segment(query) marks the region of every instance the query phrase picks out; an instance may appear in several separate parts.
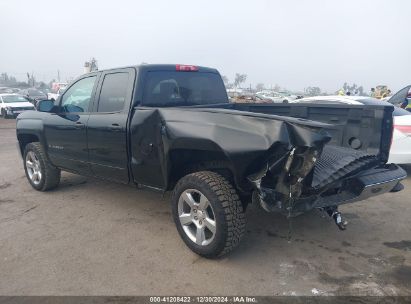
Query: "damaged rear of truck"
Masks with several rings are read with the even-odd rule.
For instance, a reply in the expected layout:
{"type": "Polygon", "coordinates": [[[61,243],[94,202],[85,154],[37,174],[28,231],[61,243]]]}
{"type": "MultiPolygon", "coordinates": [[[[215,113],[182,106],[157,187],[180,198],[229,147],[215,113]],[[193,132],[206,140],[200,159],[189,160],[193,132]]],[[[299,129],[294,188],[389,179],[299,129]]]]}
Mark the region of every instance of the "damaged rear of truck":
{"type": "Polygon", "coordinates": [[[260,205],[267,212],[279,212],[290,218],[316,208],[324,211],[332,217],[339,228],[345,230],[346,223],[338,209],[339,205],[363,200],[373,196],[402,190],[400,181],[406,177],[405,171],[394,164],[387,164],[393,128],[392,107],[379,104],[360,106],[312,104],[241,104],[228,102],[220,76],[216,70],[189,66],[182,72],[180,68],[141,67],[141,74],[145,80],[144,91],[141,95],[140,104],[131,121],[131,146],[133,175],[136,183],[173,191],[172,202],[173,215],[178,231],[188,247],[200,255],[211,257],[223,255],[235,247],[245,230],[244,211],[249,203],[260,205]],[[210,91],[203,82],[198,94],[185,80],[211,76],[204,75],[218,75],[210,91]],[[150,87],[164,89],[166,98],[155,98],[156,91],[150,87]],[[149,138],[157,138],[152,143],[149,138]],[[202,96],[197,99],[190,96],[202,96]]]}
{"type": "Polygon", "coordinates": [[[328,212],[340,229],[345,229],[346,223],[338,210],[339,205],[363,200],[370,197],[403,189],[400,181],[406,177],[406,172],[394,164],[387,164],[393,128],[392,107],[377,103],[364,106],[357,105],[305,104],[248,104],[230,103],[221,77],[217,70],[203,67],[180,65],[143,65],[96,72],[82,76],[70,86],[56,102],[45,101],[39,102],[38,111],[25,113],[19,116],[17,122],[17,136],[28,180],[35,190],[44,191],[58,186],[61,170],[104,178],[112,181],[135,184],[163,191],[172,191],[171,204],[173,217],[180,236],[190,249],[205,257],[221,256],[231,251],[239,242],[245,231],[245,210],[250,203],[257,204],[269,212],[279,212],[290,218],[316,208],[328,212]],[[99,111],[104,105],[113,110],[99,111]],[[122,81],[109,82],[116,77],[122,81]]]}
{"type": "MultiPolygon", "coordinates": [[[[156,117],[160,130],[154,130],[155,123],[140,132],[161,134],[156,145],[160,149],[162,174],[167,190],[175,189],[172,202],[174,217],[181,236],[192,250],[204,256],[211,257],[229,252],[240,239],[244,229],[242,213],[249,203],[257,204],[269,212],[279,212],[290,218],[316,208],[328,213],[342,231],[347,224],[338,209],[338,205],[359,201],[388,192],[395,192],[403,189],[400,181],[406,177],[405,171],[394,164],[387,164],[392,132],[392,107],[378,105],[365,107],[306,105],[226,104],[204,107],[170,108],[157,109],[147,108],[142,111],[145,117],[156,117]],[[237,213],[229,215],[229,225],[233,225],[234,242],[219,249],[208,250],[207,235],[199,238],[195,235],[201,227],[201,218],[197,222],[196,213],[200,209],[184,208],[184,202],[192,200],[194,206],[201,206],[202,194],[210,202],[214,199],[205,193],[205,188],[199,189],[193,180],[186,184],[187,176],[195,177],[208,172],[218,174],[234,188],[217,189],[224,195],[240,198],[241,206],[236,206],[237,213]],[[191,220],[182,219],[191,214],[191,220]]],[[[215,214],[216,210],[200,210],[206,214],[215,214]]],[[[216,184],[220,181],[211,175],[211,182],[216,184]]],[[[139,159],[138,163],[145,164],[144,159],[139,159]]],[[[145,127],[135,125],[136,129],[145,127]]],[[[135,172],[142,171],[136,167],[135,172]]]]}
{"type": "Polygon", "coordinates": [[[160,113],[163,123],[162,144],[164,148],[164,167],[171,182],[181,177],[181,168],[210,168],[217,171],[226,172],[225,176],[232,180],[242,197],[249,197],[269,212],[280,212],[290,217],[295,216],[315,208],[336,209],[337,205],[363,200],[369,197],[403,189],[399,182],[406,177],[405,171],[394,164],[386,164],[390,146],[392,127],[392,108],[384,106],[366,107],[299,105],[232,104],[215,108],[207,108],[161,109],[160,113]],[[306,112],[306,118],[290,117],[294,109],[297,117],[306,112]],[[275,111],[284,115],[263,113],[275,111]],[[315,121],[309,120],[310,116],[318,116],[315,121]]]}

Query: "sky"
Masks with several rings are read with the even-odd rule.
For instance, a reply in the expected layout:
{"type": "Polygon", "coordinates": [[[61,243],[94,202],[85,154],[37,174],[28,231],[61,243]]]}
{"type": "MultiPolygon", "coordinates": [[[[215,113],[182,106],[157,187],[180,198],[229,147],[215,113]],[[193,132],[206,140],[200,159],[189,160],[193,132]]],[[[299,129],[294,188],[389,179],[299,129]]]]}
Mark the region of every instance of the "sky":
{"type": "Polygon", "coordinates": [[[276,84],[291,90],[302,90],[309,86],[318,86],[325,91],[334,92],[346,82],[364,86],[367,91],[378,84],[386,84],[394,91],[411,83],[411,0],[350,0],[346,1],[324,0],[250,0],[246,1],[216,0],[134,0],[72,0],[68,1],[46,0],[0,0],[0,70],[25,81],[27,72],[34,73],[36,79],[46,81],[56,78],[58,69],[62,80],[82,75],[84,62],[93,57],[97,58],[100,69],[147,63],[178,63],[214,67],[233,82],[235,73],[247,73],[246,86],[264,83],[267,88],[276,84]]]}

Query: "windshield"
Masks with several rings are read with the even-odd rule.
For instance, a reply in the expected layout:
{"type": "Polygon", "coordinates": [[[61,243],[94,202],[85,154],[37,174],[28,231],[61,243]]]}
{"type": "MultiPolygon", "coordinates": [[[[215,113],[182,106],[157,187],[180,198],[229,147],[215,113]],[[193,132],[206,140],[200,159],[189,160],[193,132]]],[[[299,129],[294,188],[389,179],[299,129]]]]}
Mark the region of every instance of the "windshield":
{"type": "Polygon", "coordinates": [[[24,96],[14,95],[9,95],[5,96],[2,96],[2,98],[3,102],[8,103],[24,102],[28,102],[28,101],[24,96]]]}
{"type": "Polygon", "coordinates": [[[399,105],[403,103],[411,90],[411,85],[408,86],[402,89],[393,95],[388,101],[390,103],[395,105],[399,105]]]}
{"type": "Polygon", "coordinates": [[[190,72],[168,71],[153,71],[147,73],[142,103],[146,106],[186,106],[224,103],[228,103],[228,99],[224,84],[219,74],[206,72],[190,72]]]}

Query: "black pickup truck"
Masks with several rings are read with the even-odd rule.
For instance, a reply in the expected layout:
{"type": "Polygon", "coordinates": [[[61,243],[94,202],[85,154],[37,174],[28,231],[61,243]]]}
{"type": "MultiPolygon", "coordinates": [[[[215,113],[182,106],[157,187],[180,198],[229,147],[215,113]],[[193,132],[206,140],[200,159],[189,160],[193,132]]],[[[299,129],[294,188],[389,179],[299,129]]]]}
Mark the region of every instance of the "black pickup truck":
{"type": "Polygon", "coordinates": [[[26,112],[17,117],[17,136],[27,178],[34,189],[41,191],[51,190],[59,184],[61,170],[105,179],[115,182],[143,186],[162,191],[173,191],[171,202],[172,214],[180,236],[191,250],[206,257],[216,257],[226,254],[238,244],[245,230],[245,209],[249,203],[257,204],[269,212],[280,212],[290,218],[315,208],[328,213],[341,229],[345,229],[345,222],[338,211],[338,205],[363,200],[372,196],[403,189],[400,182],[407,174],[395,164],[387,164],[392,134],[392,107],[384,105],[353,106],[314,104],[241,104],[229,102],[221,76],[216,69],[186,65],[142,65],[95,72],[83,75],[71,84],[57,101],[39,101],[38,110],[26,112]]]}

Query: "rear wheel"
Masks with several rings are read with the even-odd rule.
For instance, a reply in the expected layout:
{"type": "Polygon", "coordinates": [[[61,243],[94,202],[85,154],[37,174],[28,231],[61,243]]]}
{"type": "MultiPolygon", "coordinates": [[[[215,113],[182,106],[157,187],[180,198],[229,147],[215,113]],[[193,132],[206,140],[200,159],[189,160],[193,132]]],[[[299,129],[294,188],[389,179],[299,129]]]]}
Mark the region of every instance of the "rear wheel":
{"type": "Polygon", "coordinates": [[[53,166],[49,161],[46,156],[43,148],[40,143],[34,142],[26,145],[24,152],[24,167],[27,179],[33,188],[39,191],[46,191],[57,187],[60,181],[60,177],[61,173],[59,169],[53,166]]]}
{"type": "Polygon", "coordinates": [[[230,183],[223,177],[216,173],[208,171],[202,171],[187,175],[178,182],[173,193],[172,200],[172,207],[173,217],[179,233],[185,243],[191,250],[200,255],[211,258],[225,255],[235,248],[239,243],[245,231],[245,215],[243,209],[242,204],[236,191],[230,183]]]}

